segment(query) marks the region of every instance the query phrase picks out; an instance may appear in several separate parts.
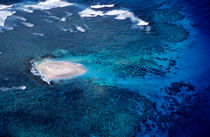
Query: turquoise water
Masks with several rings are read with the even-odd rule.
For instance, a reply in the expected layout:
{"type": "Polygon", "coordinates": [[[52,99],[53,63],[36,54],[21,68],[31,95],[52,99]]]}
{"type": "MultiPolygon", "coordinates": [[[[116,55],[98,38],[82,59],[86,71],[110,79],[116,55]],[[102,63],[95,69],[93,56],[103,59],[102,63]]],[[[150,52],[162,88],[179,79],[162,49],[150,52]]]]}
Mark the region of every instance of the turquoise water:
{"type": "Polygon", "coordinates": [[[0,128],[0,136],[24,137],[33,136],[51,137],[82,136],[111,136],[115,137],[132,136],[172,136],[176,137],[197,136],[208,136],[209,122],[209,70],[210,66],[209,61],[210,54],[209,43],[208,26],[204,27],[206,16],[201,16],[197,18],[197,14],[205,11],[205,4],[200,12],[193,9],[194,2],[170,2],[166,0],[156,1],[131,1],[68,1],[74,5],[47,9],[33,9],[33,14],[19,9],[28,4],[37,6],[38,2],[23,2],[13,3],[13,7],[5,10],[17,12],[5,19],[5,25],[0,28],[0,128]],[[32,62],[48,59],[67,61],[83,64],[87,69],[87,73],[74,79],[64,80],[48,84],[39,77],[31,74],[32,62]],[[105,13],[114,10],[129,10],[137,18],[150,23],[146,26],[138,26],[136,21],[129,19],[119,20],[114,16],[81,17],[79,13],[94,4],[116,4],[112,8],[93,9],[105,13]],[[34,25],[23,25],[28,22],[34,25]]]}

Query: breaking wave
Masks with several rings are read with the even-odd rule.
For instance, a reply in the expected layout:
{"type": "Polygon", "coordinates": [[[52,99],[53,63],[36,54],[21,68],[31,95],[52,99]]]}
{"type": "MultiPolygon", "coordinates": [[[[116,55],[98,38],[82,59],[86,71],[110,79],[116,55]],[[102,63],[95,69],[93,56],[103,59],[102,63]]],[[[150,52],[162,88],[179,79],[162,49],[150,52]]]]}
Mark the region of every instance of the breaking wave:
{"type": "Polygon", "coordinates": [[[137,23],[137,25],[142,26],[148,25],[149,23],[145,21],[141,20],[141,19],[134,15],[134,13],[128,10],[111,10],[106,12],[98,10],[97,11],[90,8],[86,8],[86,9],[80,12],[79,13],[80,16],[83,17],[90,17],[105,16],[115,16],[115,19],[120,20],[130,19],[133,23],[137,23]]]}
{"type": "Polygon", "coordinates": [[[16,86],[8,88],[9,87],[0,87],[0,90],[3,91],[16,90],[25,90],[27,88],[24,84],[23,86],[16,86]]]}
{"type": "Polygon", "coordinates": [[[89,7],[97,9],[102,8],[110,8],[115,6],[115,4],[110,4],[108,5],[93,5],[89,7]]]}

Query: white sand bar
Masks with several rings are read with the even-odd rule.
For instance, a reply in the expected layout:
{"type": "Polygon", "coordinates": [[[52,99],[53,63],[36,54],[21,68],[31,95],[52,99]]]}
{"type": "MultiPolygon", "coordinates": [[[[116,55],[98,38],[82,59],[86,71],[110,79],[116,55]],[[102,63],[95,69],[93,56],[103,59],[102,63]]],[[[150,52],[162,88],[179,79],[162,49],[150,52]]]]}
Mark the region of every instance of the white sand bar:
{"type": "Polygon", "coordinates": [[[63,61],[51,61],[47,60],[49,61],[45,61],[38,65],[37,64],[37,68],[46,80],[50,81],[54,80],[67,79],[71,78],[84,74],[86,72],[86,68],[83,65],[69,62],[63,61]]]}

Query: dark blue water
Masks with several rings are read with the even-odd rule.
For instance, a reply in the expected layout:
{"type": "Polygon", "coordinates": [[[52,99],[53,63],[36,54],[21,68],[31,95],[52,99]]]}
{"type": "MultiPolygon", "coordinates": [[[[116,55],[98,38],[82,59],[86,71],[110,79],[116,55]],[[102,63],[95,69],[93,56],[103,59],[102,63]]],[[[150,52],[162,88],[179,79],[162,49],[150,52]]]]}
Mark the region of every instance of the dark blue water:
{"type": "Polygon", "coordinates": [[[119,137],[130,136],[147,137],[208,137],[210,133],[210,118],[209,114],[210,108],[210,66],[209,61],[210,57],[209,36],[209,1],[199,1],[191,0],[187,1],[149,0],[102,0],[86,1],[88,0],[69,1],[73,6],[60,7],[47,9],[31,9],[33,13],[28,12],[21,9],[25,4],[36,5],[41,1],[27,1],[19,0],[15,1],[1,0],[0,4],[7,5],[13,4],[14,6],[3,11],[17,11],[6,19],[4,26],[0,26],[0,136],[5,137],[52,137],[81,137],[98,137],[102,136],[119,137]],[[50,86],[38,76],[32,75],[31,70],[33,63],[47,58],[55,60],[69,61],[83,64],[87,69],[87,73],[76,78],[57,82],[51,82],[50,86]],[[88,18],[82,18],[79,13],[94,4],[115,4],[114,7],[93,10],[107,12],[113,10],[129,10],[137,18],[149,22],[149,26],[138,26],[136,22],[131,19],[118,20],[113,16],[100,16],[88,18]],[[78,27],[85,29],[85,33],[77,29],[78,27]],[[26,25],[23,23],[31,23],[26,25]]]}

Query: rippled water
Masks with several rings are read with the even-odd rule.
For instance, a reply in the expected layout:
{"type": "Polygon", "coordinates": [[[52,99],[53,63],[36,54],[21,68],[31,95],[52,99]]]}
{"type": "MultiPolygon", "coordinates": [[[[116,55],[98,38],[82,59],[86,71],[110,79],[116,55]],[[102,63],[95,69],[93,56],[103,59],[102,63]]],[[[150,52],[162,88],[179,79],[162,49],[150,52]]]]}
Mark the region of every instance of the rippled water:
{"type": "Polygon", "coordinates": [[[63,136],[111,136],[115,137],[130,136],[165,136],[184,137],[189,136],[204,137],[209,135],[210,121],[209,115],[210,80],[209,73],[210,66],[209,62],[210,54],[209,42],[208,7],[208,2],[197,2],[192,0],[187,2],[162,0],[158,1],[150,0],[142,0],[136,1],[132,0],[92,1],[81,0],[77,1],[62,1],[58,0],[38,1],[17,1],[13,2],[9,1],[2,1],[0,5],[0,103],[0,136],[24,137],[33,136],[54,136],[58,137],[63,136]],[[39,77],[30,72],[34,62],[46,59],[68,61],[83,64],[87,69],[87,73],[74,79],[64,80],[48,84],[39,77]]]}

